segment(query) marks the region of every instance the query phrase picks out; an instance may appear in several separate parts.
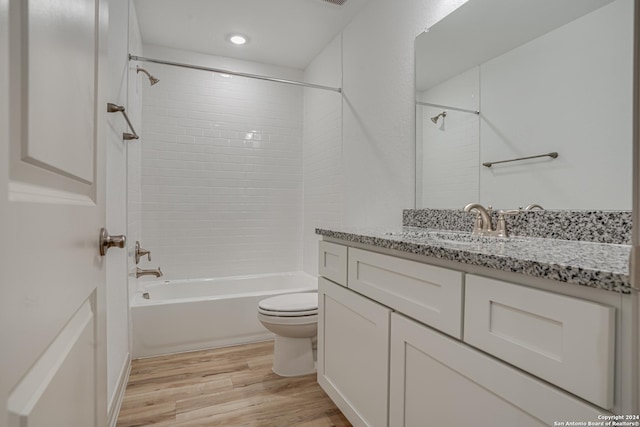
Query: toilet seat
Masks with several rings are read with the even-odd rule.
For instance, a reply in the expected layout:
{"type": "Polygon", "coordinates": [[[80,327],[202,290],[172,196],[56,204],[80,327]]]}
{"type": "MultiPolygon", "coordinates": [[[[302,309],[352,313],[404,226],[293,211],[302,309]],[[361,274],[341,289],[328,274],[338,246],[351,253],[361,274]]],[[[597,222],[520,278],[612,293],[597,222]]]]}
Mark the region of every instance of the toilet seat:
{"type": "Polygon", "coordinates": [[[268,298],[259,302],[258,307],[258,311],[261,315],[280,317],[300,317],[317,315],[318,310],[317,295],[316,291],[308,293],[297,293],[280,295],[275,297],[268,298]]]}

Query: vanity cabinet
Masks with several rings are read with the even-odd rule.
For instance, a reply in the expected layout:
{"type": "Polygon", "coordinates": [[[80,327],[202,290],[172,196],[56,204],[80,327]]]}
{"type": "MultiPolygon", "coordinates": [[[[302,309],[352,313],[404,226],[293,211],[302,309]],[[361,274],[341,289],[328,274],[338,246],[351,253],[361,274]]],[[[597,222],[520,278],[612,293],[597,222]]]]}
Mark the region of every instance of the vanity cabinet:
{"type": "Polygon", "coordinates": [[[598,420],[603,411],[587,404],[547,384],[473,348],[401,315],[393,313],[391,326],[390,392],[389,397],[390,411],[389,426],[397,427],[448,426],[486,426],[505,427],[509,426],[528,427],[553,426],[555,422],[598,420]]]}
{"type": "Polygon", "coordinates": [[[318,284],[318,382],[338,407],[355,426],[383,427],[387,425],[388,413],[388,386],[390,309],[321,277],[318,284]]]}
{"type": "Polygon", "coordinates": [[[345,271],[337,276],[344,283],[336,284],[320,270],[322,276],[319,280],[318,383],[355,426],[414,426],[437,425],[546,426],[568,421],[594,421],[614,407],[615,308],[606,305],[425,263],[329,242],[321,242],[321,252],[336,254],[332,259],[333,271],[345,271]]]}

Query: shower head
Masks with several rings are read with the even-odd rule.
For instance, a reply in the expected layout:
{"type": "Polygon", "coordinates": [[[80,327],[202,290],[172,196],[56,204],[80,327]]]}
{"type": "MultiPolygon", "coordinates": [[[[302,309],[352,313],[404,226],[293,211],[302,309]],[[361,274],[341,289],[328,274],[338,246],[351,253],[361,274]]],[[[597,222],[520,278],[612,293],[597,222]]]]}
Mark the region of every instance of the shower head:
{"type": "Polygon", "coordinates": [[[152,86],[159,82],[160,80],[151,75],[149,72],[142,68],[138,67],[136,67],[137,73],[142,72],[147,75],[148,78],[150,82],[151,87],[152,86]]]}
{"type": "Polygon", "coordinates": [[[443,112],[431,118],[431,121],[435,124],[437,124],[440,117],[445,118],[447,114],[446,111],[443,111],[443,112]]]}

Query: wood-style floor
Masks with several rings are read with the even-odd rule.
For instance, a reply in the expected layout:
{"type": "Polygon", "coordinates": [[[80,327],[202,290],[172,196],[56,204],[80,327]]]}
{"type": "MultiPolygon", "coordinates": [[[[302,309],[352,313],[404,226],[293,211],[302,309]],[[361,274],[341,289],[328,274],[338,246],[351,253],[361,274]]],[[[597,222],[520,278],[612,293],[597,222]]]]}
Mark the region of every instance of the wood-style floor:
{"type": "Polygon", "coordinates": [[[257,426],[283,427],[294,426],[313,427],[352,426],[317,384],[315,374],[301,377],[287,378],[280,377],[271,372],[273,347],[273,341],[260,343],[137,360],[132,361],[132,369],[117,423],[117,427],[134,426],[257,426]]]}

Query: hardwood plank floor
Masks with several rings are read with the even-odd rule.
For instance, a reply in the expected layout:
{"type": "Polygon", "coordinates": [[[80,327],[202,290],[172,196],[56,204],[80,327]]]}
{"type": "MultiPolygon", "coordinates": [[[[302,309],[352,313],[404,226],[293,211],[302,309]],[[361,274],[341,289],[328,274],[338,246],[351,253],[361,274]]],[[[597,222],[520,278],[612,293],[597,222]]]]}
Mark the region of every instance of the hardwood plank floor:
{"type": "Polygon", "coordinates": [[[312,427],[350,427],[351,425],[318,385],[315,374],[300,377],[286,378],[280,377],[271,372],[273,349],[273,341],[260,343],[137,360],[132,361],[132,369],[117,423],[117,427],[149,426],[162,426],[287,427],[291,426],[312,427]]]}

